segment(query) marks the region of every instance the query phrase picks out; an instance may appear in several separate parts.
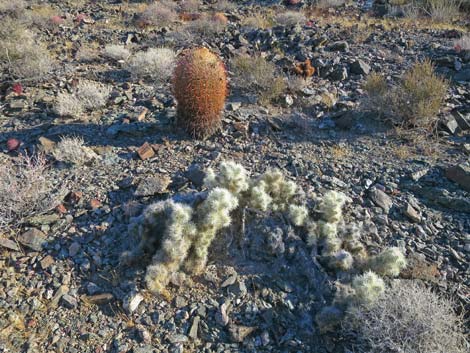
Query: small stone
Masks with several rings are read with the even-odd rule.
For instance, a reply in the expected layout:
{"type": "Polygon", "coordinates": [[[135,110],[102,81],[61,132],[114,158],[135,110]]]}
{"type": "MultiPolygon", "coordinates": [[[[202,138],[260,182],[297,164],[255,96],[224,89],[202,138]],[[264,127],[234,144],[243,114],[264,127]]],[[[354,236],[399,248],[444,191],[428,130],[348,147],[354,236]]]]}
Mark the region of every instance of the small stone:
{"type": "Polygon", "coordinates": [[[84,296],[83,299],[85,302],[97,305],[101,305],[109,303],[114,299],[114,297],[112,293],[103,293],[99,294],[87,296],[84,296]]]}
{"type": "Polygon", "coordinates": [[[19,236],[18,237],[18,241],[25,246],[35,251],[41,251],[43,247],[47,242],[47,240],[45,234],[41,231],[35,228],[33,228],[23,233],[19,236]]]}
{"type": "Polygon", "coordinates": [[[329,78],[334,81],[342,81],[347,79],[348,77],[348,73],[346,68],[344,67],[338,66],[330,73],[329,78]]]}
{"type": "Polygon", "coordinates": [[[369,196],[372,201],[378,206],[380,207],[387,213],[389,212],[393,204],[393,200],[386,193],[379,189],[375,187],[374,187],[370,189],[369,196]]]}
{"type": "Polygon", "coordinates": [[[170,184],[172,180],[169,176],[163,174],[158,176],[150,176],[145,178],[140,181],[138,186],[135,192],[135,196],[143,197],[146,196],[152,196],[156,194],[159,194],[168,192],[167,188],[170,184]]]}
{"type": "Polygon", "coordinates": [[[460,130],[459,125],[454,116],[450,115],[446,115],[440,122],[441,129],[453,135],[459,131],[460,130]]]}
{"type": "Polygon", "coordinates": [[[229,317],[227,313],[227,307],[226,303],[222,303],[224,304],[220,305],[219,310],[216,314],[215,318],[217,323],[222,326],[226,326],[227,325],[229,321],[229,317]]]}
{"type": "Polygon", "coordinates": [[[47,256],[43,258],[40,262],[41,268],[44,270],[51,266],[54,262],[54,260],[52,256],[51,255],[47,255],[47,256]]]}
{"type": "Polygon", "coordinates": [[[361,59],[359,59],[355,61],[350,65],[350,72],[354,74],[364,75],[368,75],[370,73],[371,67],[361,59]]]}
{"type": "Polygon", "coordinates": [[[464,164],[461,164],[451,167],[446,170],[446,177],[460,185],[463,189],[469,192],[470,192],[470,166],[464,164]]]}
{"type": "Polygon", "coordinates": [[[14,251],[19,251],[20,249],[17,243],[9,239],[1,238],[0,239],[0,246],[3,247],[7,248],[14,251]]]}
{"type": "Polygon", "coordinates": [[[72,191],[67,195],[65,199],[66,201],[71,203],[72,204],[76,204],[81,200],[83,196],[83,192],[79,191],[72,191]]]}
{"type": "Polygon", "coordinates": [[[188,169],[185,175],[188,180],[192,182],[193,185],[197,188],[202,187],[205,176],[206,175],[203,169],[200,165],[196,164],[192,164],[188,169]]]}
{"type": "Polygon", "coordinates": [[[186,306],[187,304],[187,300],[184,298],[180,296],[176,296],[174,302],[175,307],[177,308],[181,308],[186,306]]]}
{"type": "Polygon", "coordinates": [[[407,202],[405,210],[405,214],[411,221],[415,222],[419,222],[421,221],[421,217],[417,210],[416,210],[408,203],[407,202]]]}
{"type": "Polygon", "coordinates": [[[230,102],[232,103],[228,103],[227,108],[230,111],[237,111],[241,106],[241,102],[230,102]]]}
{"type": "Polygon", "coordinates": [[[78,253],[81,247],[79,243],[75,242],[71,244],[69,248],[69,256],[71,257],[75,257],[78,253]]]}
{"type": "Polygon", "coordinates": [[[95,210],[101,207],[101,203],[100,200],[96,199],[92,199],[91,201],[90,199],[89,205],[90,209],[95,210]]]}
{"type": "Polygon", "coordinates": [[[53,297],[51,301],[51,307],[56,307],[58,304],[63,295],[67,294],[69,290],[69,287],[66,285],[61,285],[56,292],[53,297]]]}
{"type": "Polygon", "coordinates": [[[123,309],[129,314],[133,313],[137,308],[142,301],[144,299],[142,295],[133,291],[129,294],[123,299],[123,309]]]}
{"type": "Polygon", "coordinates": [[[470,130],[470,113],[467,113],[465,114],[458,111],[457,111],[453,113],[453,115],[458,124],[459,128],[464,131],[470,130]]]}
{"type": "Polygon", "coordinates": [[[345,41],[338,41],[333,43],[327,48],[331,51],[336,51],[345,52],[349,50],[349,44],[345,41]]]}
{"type": "Polygon", "coordinates": [[[221,288],[224,288],[231,285],[235,283],[237,278],[237,274],[232,274],[221,284],[221,288]]]}
{"type": "Polygon", "coordinates": [[[173,334],[168,337],[169,342],[174,344],[177,343],[184,343],[188,341],[188,337],[182,334],[173,334]]]}
{"type": "Polygon", "coordinates": [[[145,142],[137,151],[137,153],[141,159],[141,160],[145,160],[150,158],[154,156],[155,154],[155,152],[152,147],[148,142],[145,142]]]}
{"type": "Polygon", "coordinates": [[[200,316],[196,315],[193,320],[188,336],[194,340],[198,338],[198,328],[200,320],[200,316]]]}
{"type": "Polygon", "coordinates": [[[68,294],[64,294],[61,299],[62,299],[62,304],[63,302],[64,306],[70,309],[73,309],[77,307],[78,303],[76,298],[68,294]]]}
{"type": "Polygon", "coordinates": [[[56,143],[53,141],[45,137],[40,137],[38,147],[39,151],[46,153],[50,153],[54,150],[56,143]]]}
{"type": "Polygon", "coordinates": [[[21,141],[18,141],[20,140],[13,138],[9,138],[6,143],[7,151],[10,152],[17,150],[20,146],[21,145],[21,141]]]}
{"type": "Polygon", "coordinates": [[[148,344],[151,342],[151,335],[148,330],[144,329],[146,328],[141,325],[138,325],[136,328],[138,336],[143,343],[148,344]]]}
{"type": "Polygon", "coordinates": [[[233,324],[229,326],[229,329],[230,337],[233,343],[242,343],[247,336],[257,329],[255,327],[241,326],[233,324]]]}

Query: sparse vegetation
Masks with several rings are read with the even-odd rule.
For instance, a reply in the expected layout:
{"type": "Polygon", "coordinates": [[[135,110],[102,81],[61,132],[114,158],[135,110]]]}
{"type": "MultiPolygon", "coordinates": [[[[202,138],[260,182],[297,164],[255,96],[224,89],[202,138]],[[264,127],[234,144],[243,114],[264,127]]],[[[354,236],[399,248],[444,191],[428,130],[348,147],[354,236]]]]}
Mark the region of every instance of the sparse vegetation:
{"type": "Polygon", "coordinates": [[[306,18],[304,14],[300,12],[292,11],[286,11],[288,12],[281,13],[276,16],[275,19],[276,24],[278,25],[290,27],[303,24],[306,22],[306,18]]]}
{"type": "Polygon", "coordinates": [[[464,343],[465,337],[462,332],[463,320],[454,313],[453,303],[446,298],[415,282],[409,281],[397,281],[385,290],[378,300],[371,304],[350,310],[343,324],[343,331],[347,337],[359,337],[353,344],[355,352],[371,352],[444,353],[449,352],[462,353],[466,351],[464,343]]]}
{"type": "Polygon", "coordinates": [[[0,164],[0,232],[5,231],[9,228],[15,228],[19,226],[29,217],[46,212],[56,206],[61,195],[49,173],[46,159],[44,155],[40,154],[32,156],[22,154],[14,161],[5,161],[0,164]]]}
{"type": "Polygon", "coordinates": [[[62,137],[55,147],[52,153],[55,159],[59,161],[73,164],[77,165],[81,165],[85,164],[90,161],[97,158],[97,155],[89,148],[85,146],[84,141],[81,137],[75,136],[70,137],[62,137]]]}
{"type": "Polygon", "coordinates": [[[106,45],[104,49],[104,54],[105,56],[114,60],[118,61],[120,60],[125,61],[130,57],[131,53],[125,46],[120,45],[110,44],[111,45],[106,45]]]}
{"type": "Polygon", "coordinates": [[[150,79],[158,83],[165,83],[171,76],[175,62],[175,55],[174,51],[168,48],[151,48],[144,52],[139,52],[130,58],[127,68],[135,79],[140,78],[145,78],[150,79]]]}
{"type": "Polygon", "coordinates": [[[234,72],[234,83],[239,87],[250,92],[257,93],[258,97],[263,104],[265,104],[280,96],[285,90],[287,86],[284,79],[276,74],[276,66],[261,56],[256,56],[252,57],[248,56],[239,56],[234,58],[231,62],[232,71],[234,72]]]}
{"type": "Polygon", "coordinates": [[[364,88],[368,95],[368,108],[379,113],[396,124],[402,125],[406,127],[417,127],[431,129],[435,126],[438,119],[437,115],[444,101],[447,91],[447,82],[435,74],[433,65],[429,60],[416,64],[404,74],[397,86],[390,87],[382,76],[374,73],[369,76],[365,83],[364,88]]]}
{"type": "Polygon", "coordinates": [[[103,107],[106,103],[110,94],[110,88],[104,85],[91,81],[86,81],[86,80],[79,83],[72,93],[67,93],[63,92],[59,94],[56,101],[55,110],[59,115],[66,116],[70,116],[78,118],[85,110],[91,110],[103,107]]]}
{"type": "Polygon", "coordinates": [[[176,21],[178,17],[176,10],[176,3],[167,1],[158,1],[158,2],[148,5],[142,13],[138,16],[137,23],[140,27],[151,26],[164,27],[169,25],[176,21]]]}

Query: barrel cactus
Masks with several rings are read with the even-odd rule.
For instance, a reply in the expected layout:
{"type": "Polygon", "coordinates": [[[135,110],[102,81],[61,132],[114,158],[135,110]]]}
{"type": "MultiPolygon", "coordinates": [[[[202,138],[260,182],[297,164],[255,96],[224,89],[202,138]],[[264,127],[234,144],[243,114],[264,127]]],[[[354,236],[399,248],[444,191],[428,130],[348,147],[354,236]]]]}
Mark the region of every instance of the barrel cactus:
{"type": "Polygon", "coordinates": [[[202,138],[209,136],[219,129],[221,124],[221,112],[224,107],[226,97],[228,93],[226,71],[225,66],[218,56],[206,48],[202,47],[184,51],[180,57],[174,72],[173,83],[173,90],[175,98],[177,102],[177,123],[195,137],[202,138]]]}

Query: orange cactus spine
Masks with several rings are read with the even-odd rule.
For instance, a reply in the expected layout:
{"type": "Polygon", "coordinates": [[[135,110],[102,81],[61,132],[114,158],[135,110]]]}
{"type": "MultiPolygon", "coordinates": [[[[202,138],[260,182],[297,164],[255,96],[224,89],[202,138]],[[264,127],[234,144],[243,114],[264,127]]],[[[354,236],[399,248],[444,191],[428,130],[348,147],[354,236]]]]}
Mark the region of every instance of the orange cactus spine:
{"type": "Polygon", "coordinates": [[[177,123],[195,137],[206,137],[212,134],[220,128],[221,122],[221,111],[223,110],[228,90],[227,85],[226,69],[223,63],[218,56],[206,48],[202,47],[184,51],[180,57],[174,72],[173,81],[173,91],[177,104],[177,123]]]}

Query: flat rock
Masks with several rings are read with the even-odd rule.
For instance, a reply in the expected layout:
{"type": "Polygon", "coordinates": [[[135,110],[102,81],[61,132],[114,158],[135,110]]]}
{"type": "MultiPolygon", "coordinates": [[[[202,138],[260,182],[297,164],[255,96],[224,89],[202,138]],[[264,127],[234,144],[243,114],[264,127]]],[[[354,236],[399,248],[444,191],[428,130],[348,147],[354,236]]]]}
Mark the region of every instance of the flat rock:
{"type": "Polygon", "coordinates": [[[232,341],[232,342],[239,343],[243,342],[246,337],[250,334],[256,329],[255,327],[251,327],[232,324],[229,328],[230,337],[232,341]]]}
{"type": "Polygon", "coordinates": [[[152,196],[156,194],[166,193],[168,191],[167,188],[171,182],[171,178],[168,176],[163,174],[156,176],[150,176],[145,178],[140,181],[135,192],[135,196],[141,197],[148,196],[152,196]]]}
{"type": "Polygon", "coordinates": [[[17,243],[9,239],[4,238],[0,238],[0,246],[11,250],[17,251],[21,250],[20,249],[17,243]]]}
{"type": "Polygon", "coordinates": [[[114,298],[113,294],[111,293],[102,293],[100,294],[93,295],[87,296],[83,296],[83,300],[88,303],[99,305],[107,304],[107,303],[111,302],[114,298]]]}
{"type": "Polygon", "coordinates": [[[371,68],[367,63],[360,59],[356,60],[350,65],[350,72],[354,74],[367,75],[370,73],[371,68]]]}
{"type": "Polygon", "coordinates": [[[445,173],[446,177],[460,185],[463,189],[470,192],[470,166],[464,164],[461,164],[454,166],[447,169],[445,173]]]}
{"type": "Polygon", "coordinates": [[[35,228],[33,228],[18,236],[18,241],[23,245],[35,251],[40,251],[44,248],[43,247],[47,242],[46,235],[41,231],[35,228]]]}
{"type": "Polygon", "coordinates": [[[393,200],[386,193],[379,189],[374,187],[370,189],[369,195],[370,199],[378,206],[384,210],[387,214],[389,212],[393,204],[393,200]]]}
{"type": "Polygon", "coordinates": [[[123,303],[123,309],[129,314],[133,313],[144,299],[143,296],[138,293],[134,292],[132,292],[124,298],[123,303]]]}

